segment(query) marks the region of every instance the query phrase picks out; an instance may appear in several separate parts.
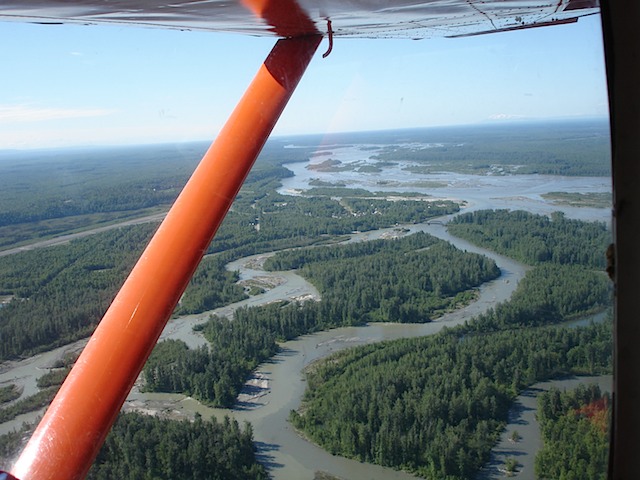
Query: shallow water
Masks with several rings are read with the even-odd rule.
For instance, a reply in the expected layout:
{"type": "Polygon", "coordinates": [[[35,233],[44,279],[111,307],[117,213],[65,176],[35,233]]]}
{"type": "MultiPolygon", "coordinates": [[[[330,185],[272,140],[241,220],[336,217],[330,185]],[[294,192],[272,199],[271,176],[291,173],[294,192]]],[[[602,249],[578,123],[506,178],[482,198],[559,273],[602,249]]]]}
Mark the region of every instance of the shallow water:
{"type": "MultiPolygon", "coordinates": [[[[284,343],[280,353],[257,369],[256,375],[268,382],[268,388],[250,387],[250,391],[256,398],[251,401],[240,401],[233,410],[207,408],[192,399],[171,395],[133,393],[129,398],[132,407],[174,410],[180,414],[189,416],[196,412],[206,417],[213,415],[219,418],[229,414],[239,421],[252,422],[259,455],[268,466],[274,479],[311,479],[316,471],[321,470],[346,479],[399,479],[416,478],[406,473],[335,456],[300,438],[292,429],[287,420],[290,410],[298,408],[305,386],[302,370],[312,362],[344,348],[391,339],[421,336],[437,333],[445,326],[458,325],[499,302],[509,298],[528,268],[508,258],[480,248],[448,234],[443,225],[406,225],[412,231],[425,231],[451,242],[459,248],[473,252],[485,254],[496,261],[502,272],[500,278],[480,286],[478,300],[462,309],[445,315],[435,322],[424,324],[372,324],[361,327],[345,327],[306,336],[284,343]]],[[[251,276],[280,275],[283,272],[265,272],[255,268],[255,256],[233,262],[230,268],[239,270],[241,279],[251,276]]],[[[396,232],[395,228],[356,234],[349,241],[368,241],[396,232]]],[[[298,276],[300,287],[304,290],[305,280],[298,276]]],[[[292,292],[285,288],[282,292],[292,292]]]]}
{"type": "Polygon", "coordinates": [[[509,413],[509,422],[502,434],[498,443],[492,451],[490,461],[477,476],[475,480],[494,480],[506,478],[501,469],[508,458],[515,458],[520,465],[517,476],[511,477],[520,480],[535,480],[534,463],[536,453],[542,446],[542,440],[539,425],[535,417],[537,409],[537,396],[541,393],[548,390],[553,386],[562,390],[572,390],[582,383],[597,383],[602,392],[611,392],[613,379],[611,375],[596,376],[573,377],[557,380],[537,383],[523,392],[516,399],[509,413]],[[508,439],[516,429],[521,438],[517,443],[508,439]]]}
{"type": "MultiPolygon", "coordinates": [[[[510,297],[528,267],[449,235],[443,225],[406,225],[411,232],[424,231],[450,242],[461,249],[484,254],[495,260],[502,272],[500,278],[481,286],[478,300],[465,308],[444,316],[436,322],[421,325],[373,324],[369,326],[342,328],[303,337],[284,344],[278,355],[258,368],[255,381],[246,388],[234,410],[210,409],[183,395],[141,394],[135,387],[124,408],[163,410],[178,417],[201,413],[204,417],[231,415],[239,420],[252,422],[259,456],[276,479],[311,479],[319,469],[345,479],[405,479],[414,477],[405,473],[334,456],[298,437],[287,422],[289,411],[298,407],[305,385],[301,370],[310,363],[343,348],[385,340],[434,334],[446,326],[457,325],[510,297]]],[[[466,200],[464,211],[491,208],[521,209],[544,214],[559,210],[572,218],[610,222],[610,209],[581,208],[553,205],[543,199],[540,194],[553,191],[580,192],[611,192],[610,179],[597,177],[562,177],[538,175],[465,175],[446,172],[426,175],[408,173],[402,164],[383,168],[380,173],[308,171],[307,162],[286,165],[296,175],[283,181],[281,193],[295,194],[309,187],[309,181],[314,178],[329,182],[339,180],[348,187],[369,189],[374,191],[421,192],[435,197],[466,200]],[[443,187],[425,188],[420,182],[441,182],[443,187]]],[[[275,287],[241,302],[209,312],[170,320],[161,337],[181,339],[192,348],[208,344],[203,338],[192,330],[193,326],[206,320],[211,313],[231,317],[236,308],[264,304],[284,299],[318,298],[318,290],[294,272],[266,272],[259,267],[264,254],[240,259],[228,265],[229,270],[239,270],[241,280],[263,277],[271,278],[275,287]]],[[[16,383],[24,388],[24,396],[36,392],[36,378],[47,372],[47,367],[71,349],[82,348],[86,340],[18,362],[11,362],[0,374],[0,384],[16,383]]],[[[346,163],[353,162],[372,163],[360,147],[331,147],[332,157],[346,163]]],[[[366,241],[397,233],[394,228],[352,235],[351,241],[366,241]]],[[[35,412],[0,426],[0,434],[17,428],[25,421],[33,421],[39,413],[35,412]]],[[[492,458],[500,465],[508,449],[498,444],[492,458]]],[[[532,432],[530,442],[526,437],[518,444],[528,452],[534,451],[535,436],[532,432]]],[[[523,394],[513,411],[528,412],[525,401],[534,394],[523,394]]],[[[531,458],[523,454],[517,458],[523,465],[521,479],[532,469],[521,458],[531,458]]],[[[317,163],[328,157],[320,157],[311,161],[317,163]]]]}
{"type": "MultiPolygon", "coordinates": [[[[259,456],[275,479],[288,480],[313,478],[315,472],[321,470],[345,479],[399,479],[416,478],[409,474],[332,455],[298,436],[287,421],[290,410],[298,408],[306,385],[302,371],[310,363],[345,348],[387,340],[436,334],[444,327],[458,325],[511,296],[528,267],[505,257],[478,247],[449,234],[443,225],[406,225],[411,231],[424,231],[451,242],[460,249],[484,254],[495,260],[502,273],[500,277],[481,286],[477,301],[460,310],[444,315],[438,321],[424,324],[372,324],[360,327],[346,327],[304,336],[282,344],[281,353],[259,366],[255,374],[259,381],[246,386],[234,410],[206,408],[193,399],[179,395],[157,394],[141,394],[135,390],[129,398],[130,406],[143,409],[173,411],[179,416],[191,416],[197,412],[206,417],[215,416],[219,418],[229,415],[241,421],[252,422],[259,456]]],[[[251,276],[280,275],[283,272],[266,272],[255,268],[257,255],[233,262],[228,268],[239,271],[242,280],[251,276]]],[[[398,231],[393,228],[355,234],[350,241],[364,241],[376,239],[398,231]]],[[[305,280],[298,276],[299,287],[304,291],[305,280]]],[[[292,290],[284,288],[283,293],[292,290]]]]}
{"type": "Polygon", "coordinates": [[[399,161],[392,165],[381,164],[370,157],[379,152],[368,149],[376,145],[331,145],[331,156],[312,157],[310,161],[284,164],[295,175],[282,180],[282,186],[278,191],[283,194],[299,194],[314,187],[308,183],[315,179],[329,183],[339,182],[341,186],[384,192],[417,192],[431,195],[436,198],[465,200],[468,204],[466,211],[482,209],[522,209],[533,213],[548,214],[554,211],[562,211],[569,217],[584,220],[610,222],[611,208],[586,208],[551,204],[540,195],[551,192],[569,192],[573,193],[598,192],[611,192],[611,177],[585,177],[542,175],[503,175],[498,171],[488,175],[476,175],[447,172],[424,174],[409,172],[404,169],[415,164],[408,161],[399,161]],[[329,158],[343,162],[340,166],[353,169],[337,172],[316,170],[312,167],[329,158]],[[360,165],[375,165],[380,167],[380,172],[356,171],[360,165]],[[443,186],[438,187],[428,186],[434,182],[443,186]]]}

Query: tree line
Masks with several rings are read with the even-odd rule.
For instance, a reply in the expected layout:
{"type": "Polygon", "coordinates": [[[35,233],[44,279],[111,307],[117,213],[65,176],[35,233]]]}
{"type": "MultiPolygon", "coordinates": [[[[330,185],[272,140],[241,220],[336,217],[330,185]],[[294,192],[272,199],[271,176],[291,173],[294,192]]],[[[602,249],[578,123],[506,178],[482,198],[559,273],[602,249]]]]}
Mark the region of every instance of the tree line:
{"type": "Polygon", "coordinates": [[[541,428],[543,447],[537,454],[535,462],[536,477],[544,480],[558,479],[575,480],[606,480],[607,476],[609,441],[609,428],[611,413],[611,402],[607,393],[603,394],[597,385],[580,385],[572,391],[561,391],[555,387],[541,394],[538,398],[537,418],[541,428]]]}
{"type": "Polygon", "coordinates": [[[581,265],[604,270],[606,248],[611,242],[611,233],[605,224],[600,222],[586,222],[567,218],[560,212],[555,212],[549,217],[522,211],[496,210],[483,210],[455,216],[447,225],[448,230],[453,234],[479,245],[531,265],[550,263],[566,265],[581,265]]]}
{"type": "MultiPolygon", "coordinates": [[[[535,382],[567,374],[597,374],[610,372],[612,367],[612,338],[610,322],[579,328],[560,328],[553,325],[585,313],[604,308],[610,303],[610,284],[604,272],[594,270],[590,260],[584,260],[587,266],[548,262],[528,271],[510,300],[499,305],[459,327],[448,329],[435,336],[401,340],[351,349],[332,356],[312,366],[307,373],[307,390],[300,410],[292,412],[290,418],[293,424],[331,453],[414,472],[429,479],[469,479],[487,461],[489,453],[505,423],[512,400],[520,391],[535,382]]],[[[520,218],[525,225],[538,220],[550,244],[582,227],[588,231],[590,224],[570,221],[568,227],[558,230],[548,222],[515,211],[505,229],[515,230],[520,218]]],[[[502,252],[514,256],[519,247],[511,245],[502,252]]],[[[579,250],[585,246],[580,242],[573,242],[573,249],[579,250]]]]}
{"type": "Polygon", "coordinates": [[[606,122],[558,122],[553,124],[490,125],[470,128],[465,126],[432,129],[421,132],[414,131],[414,135],[407,134],[405,138],[411,138],[413,142],[429,144],[421,148],[395,144],[384,146],[374,158],[385,162],[404,161],[413,163],[405,169],[417,173],[434,173],[446,171],[475,174],[543,174],[573,176],[610,176],[610,160],[609,128],[606,122]]]}
{"type": "Polygon", "coordinates": [[[0,291],[15,297],[0,310],[0,359],[12,358],[63,345],[87,336],[92,332],[150,236],[155,226],[150,224],[107,232],[63,245],[25,252],[0,258],[0,291]]]}
{"type": "MultiPolygon", "coordinates": [[[[14,295],[14,300],[0,310],[0,359],[13,358],[60,346],[89,335],[94,329],[155,229],[155,223],[112,230],[74,241],[69,244],[26,252],[0,258],[0,294],[14,295]]],[[[349,212],[335,200],[327,198],[281,197],[272,190],[284,173],[282,167],[266,167],[257,170],[244,189],[208,250],[219,255],[205,258],[192,279],[176,310],[177,314],[198,313],[246,298],[242,288],[235,284],[237,276],[223,267],[226,263],[242,256],[285,248],[317,244],[354,231],[395,225],[395,206],[388,202],[389,212],[355,215],[349,212]]],[[[443,202],[425,210],[423,202],[409,201],[402,207],[415,219],[421,221],[432,216],[457,211],[458,205],[452,202],[443,202]]]]}
{"type": "Polygon", "coordinates": [[[482,256],[460,251],[442,241],[425,234],[416,234],[397,240],[385,240],[283,252],[272,257],[269,268],[289,268],[293,265],[306,265],[300,271],[321,290],[323,298],[320,302],[291,303],[285,302],[237,310],[232,321],[214,316],[200,328],[211,347],[189,350],[183,342],[172,340],[158,343],[144,369],[146,388],[153,391],[185,393],[207,403],[222,406],[232,406],[248,374],[262,362],[278,352],[278,343],[305,334],[338,326],[363,324],[369,321],[403,321],[426,322],[447,308],[451,308],[473,297],[469,290],[497,276],[499,272],[494,262],[482,256]],[[339,284],[326,281],[325,274],[341,280],[339,284]]]}
{"type": "Polygon", "coordinates": [[[214,416],[206,422],[198,415],[194,421],[173,421],[136,413],[121,413],[113,427],[87,476],[88,480],[148,480],[164,478],[171,479],[175,478],[199,480],[204,478],[221,480],[246,479],[265,480],[269,478],[265,468],[256,459],[251,425],[246,422],[242,429],[236,421],[226,417],[221,424],[214,416]]]}
{"type": "MultiPolygon", "coordinates": [[[[16,358],[70,343],[90,335],[100,320],[155,229],[155,223],[113,230],[74,241],[69,244],[25,252],[0,258],[0,293],[14,295],[12,301],[0,308],[0,360],[16,358]]],[[[215,308],[245,298],[243,288],[235,284],[238,278],[236,273],[225,271],[224,263],[214,258],[206,260],[196,274],[182,300],[179,310],[186,313],[215,308]]]]}
{"type": "Polygon", "coordinates": [[[419,323],[426,322],[459,304],[468,302],[472,297],[469,290],[499,276],[500,272],[494,262],[486,257],[458,250],[450,244],[424,233],[417,233],[400,239],[391,241],[380,240],[347,245],[280,252],[265,262],[265,268],[281,270],[298,269],[301,274],[316,286],[321,293],[324,302],[331,304],[346,324],[360,324],[367,321],[382,321],[419,323]]]}
{"type": "MultiPolygon", "coordinates": [[[[87,480],[132,480],[179,479],[264,480],[269,478],[266,468],[257,461],[253,441],[253,430],[248,422],[241,428],[237,421],[226,418],[219,423],[214,416],[206,422],[197,414],[194,421],[164,419],[135,412],[120,413],[87,475],[87,480]]],[[[0,436],[0,461],[4,467],[9,467],[35,427],[24,424],[22,429],[0,436]]]]}
{"type": "Polygon", "coordinates": [[[500,331],[480,335],[467,333],[464,327],[446,331],[434,336],[401,340],[346,350],[316,364],[307,371],[307,389],[300,411],[292,411],[290,419],[294,426],[331,453],[413,472],[428,479],[470,479],[488,459],[490,451],[505,425],[509,408],[516,394],[530,384],[563,374],[587,371],[602,372],[611,370],[611,336],[609,323],[582,328],[544,328],[500,331]],[[582,351],[595,346],[594,362],[590,363],[582,351]]]}

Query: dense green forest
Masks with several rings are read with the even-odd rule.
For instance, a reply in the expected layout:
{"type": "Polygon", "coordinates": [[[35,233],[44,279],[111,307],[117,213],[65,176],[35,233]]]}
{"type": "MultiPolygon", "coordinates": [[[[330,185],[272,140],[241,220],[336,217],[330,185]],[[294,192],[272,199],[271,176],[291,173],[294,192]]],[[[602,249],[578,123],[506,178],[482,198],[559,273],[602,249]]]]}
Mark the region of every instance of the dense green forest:
{"type": "Polygon", "coordinates": [[[66,344],[89,335],[95,327],[154,229],[151,224],[107,232],[70,243],[72,244],[25,252],[0,258],[0,292],[14,296],[13,300],[0,309],[0,359],[6,359],[66,344]]]}
{"type": "Polygon", "coordinates": [[[228,259],[221,256],[210,256],[203,259],[198,268],[190,280],[189,284],[174,313],[180,315],[192,314],[214,309],[227,304],[236,302],[247,298],[243,288],[236,283],[239,279],[237,272],[231,272],[224,269],[228,259]]]}
{"type": "MultiPolygon", "coordinates": [[[[596,373],[610,369],[610,326],[606,324],[570,330],[545,327],[606,305],[609,292],[606,276],[598,272],[610,235],[603,225],[567,220],[557,213],[550,219],[521,212],[477,212],[450,223],[451,232],[536,266],[522,281],[511,302],[499,305],[468,325],[431,337],[356,349],[313,367],[306,407],[292,416],[293,423],[333,452],[421,473],[432,478],[465,478],[482,464],[500,429],[513,396],[532,381],[569,372],[596,373]],[[359,419],[341,421],[343,415],[359,419]]],[[[296,247],[312,247],[280,253],[267,262],[268,268],[298,268],[323,294],[321,302],[281,303],[237,311],[233,322],[215,316],[199,327],[212,346],[193,351],[176,339],[158,344],[145,370],[147,389],[184,392],[213,405],[232,405],[248,372],[277,352],[278,342],[330,327],[376,321],[426,322],[472,299],[474,287],[498,274],[495,265],[483,257],[464,253],[422,234],[399,240],[340,246],[334,245],[352,232],[418,222],[459,211],[457,203],[403,193],[408,200],[388,201],[368,192],[322,184],[298,197],[278,194],[279,181],[293,174],[281,165],[306,160],[322,142],[342,142],[340,135],[295,139],[296,148],[284,148],[291,140],[271,141],[248,178],[176,310],[176,314],[203,312],[247,297],[234,273],[225,271],[226,263],[241,256],[296,247]]],[[[207,145],[196,144],[164,147],[0,154],[0,247],[165,210],[187,179],[207,145]]],[[[0,309],[0,360],[29,355],[88,336],[95,326],[157,225],[118,228],[64,245],[0,257],[0,295],[13,299],[0,309]]],[[[451,171],[494,174],[547,173],[570,175],[608,175],[608,136],[605,124],[555,127],[541,126],[436,129],[353,135],[349,142],[373,143],[378,164],[356,167],[373,171],[399,161],[412,161],[409,172],[451,171]],[[405,148],[401,143],[432,143],[424,148],[405,148]]],[[[254,462],[250,425],[242,429],[232,421],[181,423],[127,413],[118,421],[88,478],[203,478],[202,472],[220,471],[222,478],[266,478],[265,470],[254,462]]],[[[10,384],[0,390],[3,420],[48,403],[67,370],[59,368],[40,378],[38,394],[11,404],[21,392],[10,384]]],[[[6,462],[25,432],[0,437],[0,453],[6,462]]]]}
{"type": "Polygon", "coordinates": [[[501,303],[474,318],[469,324],[469,328],[475,331],[492,331],[498,329],[517,327],[531,327],[559,323],[592,312],[607,308],[611,303],[611,288],[609,280],[604,273],[587,269],[580,266],[569,266],[545,265],[529,270],[508,302],[501,303]]]}
{"type": "Polygon", "coordinates": [[[488,459],[489,452],[505,424],[509,407],[517,392],[534,382],[569,373],[600,373],[611,369],[611,324],[602,324],[584,328],[540,328],[517,331],[507,330],[476,335],[463,328],[453,329],[434,336],[401,340],[346,350],[312,366],[307,373],[308,388],[299,411],[292,411],[290,419],[293,424],[331,453],[392,467],[406,469],[431,480],[471,478],[488,459]]]}
{"type": "MultiPolygon", "coordinates": [[[[223,422],[218,422],[214,417],[206,421],[197,415],[194,422],[164,419],[137,413],[120,413],[86,478],[92,480],[142,480],[175,479],[264,480],[269,478],[265,468],[256,459],[252,428],[247,422],[242,429],[236,421],[226,417],[223,422]]],[[[32,432],[33,426],[24,425],[22,429],[0,436],[0,463],[7,468],[32,432]]]]}
{"type": "MultiPolygon", "coordinates": [[[[146,244],[156,226],[149,224],[113,230],[75,241],[69,244],[21,253],[0,258],[0,293],[12,295],[14,299],[0,309],[0,359],[12,358],[56,347],[88,336],[94,329],[146,244]]],[[[212,259],[205,262],[192,281],[194,285],[184,296],[182,310],[193,311],[221,306],[244,298],[243,288],[235,284],[238,275],[225,270],[223,264],[212,259]]]]}
{"type": "Polygon", "coordinates": [[[0,156],[0,211],[0,227],[57,218],[88,214],[133,210],[170,203],[182,187],[207,146],[195,143],[194,145],[115,148],[25,152],[16,152],[13,159],[8,155],[0,156]],[[148,168],[153,163],[153,169],[148,168]]]}
{"type": "Polygon", "coordinates": [[[208,422],[197,416],[194,422],[165,420],[136,413],[121,414],[113,427],[87,476],[87,480],[133,480],[178,479],[260,480],[269,478],[264,467],[255,460],[252,427],[247,422],[242,430],[237,422],[226,417],[221,424],[213,416],[208,422]]]}
{"type": "Polygon", "coordinates": [[[521,211],[497,210],[484,210],[458,215],[448,223],[448,230],[453,234],[489,249],[509,256],[524,263],[532,265],[543,263],[582,265],[601,269],[605,268],[605,251],[612,238],[611,233],[604,223],[590,222],[568,219],[560,212],[555,212],[549,217],[521,211]]]}
{"type": "Polygon", "coordinates": [[[597,385],[580,385],[574,390],[561,392],[557,387],[541,394],[538,398],[538,406],[537,417],[541,427],[543,442],[543,447],[536,456],[535,469],[537,478],[545,480],[561,479],[566,480],[605,480],[608,462],[609,438],[608,434],[611,414],[611,402],[607,394],[603,395],[597,385]]]}
{"type": "MultiPolygon", "coordinates": [[[[399,201],[372,199],[365,201],[344,197],[341,202],[329,196],[300,197],[280,195],[272,190],[264,191],[269,188],[275,189],[278,185],[274,182],[261,186],[261,191],[264,195],[248,205],[241,189],[240,202],[236,200],[231,213],[225,220],[211,245],[209,252],[225,252],[239,257],[257,253],[313,244],[328,240],[333,236],[349,234],[355,231],[367,231],[396,225],[400,222],[419,223],[434,217],[459,212],[459,205],[453,201],[443,200],[425,202],[419,199],[399,201]]],[[[253,187],[252,194],[257,190],[253,187]]]]}
{"type": "MultiPolygon", "coordinates": [[[[136,413],[126,413],[119,416],[87,477],[91,479],[142,479],[175,478],[264,479],[268,478],[265,468],[256,461],[250,423],[241,430],[236,421],[225,418],[221,424],[214,418],[205,422],[197,415],[194,422],[170,420],[136,413]]],[[[0,410],[0,424],[20,414],[48,405],[66,376],[75,357],[70,357],[63,360],[60,368],[53,369],[38,379],[39,392],[0,410]]],[[[23,447],[26,440],[32,433],[35,426],[26,424],[20,430],[0,436],[0,464],[7,467],[23,447]]]]}
{"type": "Polygon", "coordinates": [[[382,240],[339,246],[280,252],[265,262],[265,269],[286,270],[295,269],[317,287],[326,303],[330,304],[333,311],[332,318],[342,318],[341,324],[359,324],[369,321],[383,321],[420,323],[428,321],[446,311],[469,301],[472,297],[470,289],[499,276],[500,272],[494,262],[483,256],[460,251],[448,243],[423,233],[418,233],[401,239],[390,241],[382,240]]]}
{"type": "Polygon", "coordinates": [[[20,389],[14,384],[11,384],[0,387],[0,404],[4,404],[12,401],[20,397],[21,393],[20,389]]]}
{"type": "MultiPolygon", "coordinates": [[[[154,206],[170,204],[181,190],[208,147],[205,142],[183,144],[149,145],[125,147],[14,152],[0,152],[0,226],[12,225],[49,219],[99,213],[138,210],[154,206]]],[[[306,149],[283,149],[280,141],[272,140],[261,155],[261,161],[251,172],[249,181],[259,181],[263,168],[270,169],[284,162],[303,161],[310,152],[306,149]]],[[[282,169],[285,175],[292,175],[287,169],[282,169]]]]}
{"type": "MultiPolygon", "coordinates": [[[[312,366],[307,373],[308,387],[301,410],[291,413],[291,423],[332,453],[412,471],[429,479],[468,479],[487,461],[489,452],[505,423],[509,405],[519,391],[537,381],[571,373],[580,374],[609,372],[612,367],[611,325],[607,323],[572,329],[545,326],[559,323],[582,313],[603,308],[609,303],[610,287],[606,274],[592,269],[598,251],[603,252],[603,238],[599,241],[573,242],[565,250],[569,258],[580,258],[586,264],[544,263],[528,271],[510,300],[497,306],[464,325],[433,336],[360,347],[336,354],[312,366]],[[573,250],[585,250],[580,257],[573,250]]],[[[537,231],[553,245],[560,244],[581,229],[590,232],[591,224],[570,221],[561,229],[539,217],[515,213],[506,216],[504,231],[519,230],[518,221],[525,225],[539,225],[537,231]]],[[[521,254],[519,244],[511,243],[503,246],[503,253],[516,257],[521,254]]],[[[490,217],[493,212],[478,212],[478,219],[490,217]]]]}
{"type": "MultiPolygon", "coordinates": [[[[165,211],[177,196],[207,148],[207,144],[193,144],[111,148],[86,150],[81,149],[52,151],[0,153],[0,248],[39,238],[86,229],[94,226],[165,211]]],[[[282,149],[277,141],[273,146],[264,150],[260,160],[249,174],[247,183],[260,183],[265,176],[273,178],[291,176],[291,171],[279,166],[283,161],[304,161],[307,150],[299,148],[295,151],[282,149]]],[[[250,190],[244,189],[250,195],[250,190]]]]}
{"type": "Polygon", "coordinates": [[[565,315],[549,316],[541,305],[558,305],[567,300],[575,301],[589,293],[589,288],[578,292],[569,285],[562,292],[556,280],[546,275],[537,275],[532,279],[524,279],[513,299],[467,325],[430,337],[403,340],[348,350],[331,357],[309,370],[307,379],[308,388],[300,413],[294,412],[291,419],[295,426],[332,453],[413,471],[430,479],[451,478],[467,478],[487,460],[488,454],[504,424],[510,402],[520,390],[537,381],[569,373],[592,374],[610,371],[612,358],[611,325],[606,323],[578,329],[544,327],[521,329],[521,325],[538,325],[553,321],[558,322],[577,312],[568,310],[565,315]],[[546,296],[542,303],[534,300],[546,296]]]}
{"type": "Polygon", "coordinates": [[[281,252],[269,260],[270,268],[287,269],[304,267],[299,271],[319,287],[323,297],[320,302],[280,303],[238,310],[232,321],[215,317],[201,327],[211,346],[190,351],[182,341],[170,340],[158,343],[145,367],[146,388],[153,391],[181,392],[215,405],[232,406],[249,372],[278,351],[277,342],[291,339],[300,335],[339,326],[363,324],[368,321],[425,322],[444,311],[468,302],[473,296],[471,289],[499,275],[499,271],[493,261],[479,255],[459,251],[447,243],[425,234],[416,234],[397,240],[383,240],[281,252]]]}
{"type": "MultiPolygon", "coordinates": [[[[112,148],[17,152],[0,152],[0,247],[42,236],[46,236],[142,214],[143,210],[165,207],[173,201],[195,167],[208,145],[204,143],[112,148]]],[[[353,142],[376,144],[372,151],[377,154],[377,165],[367,165],[372,168],[409,160],[414,163],[410,171],[423,173],[447,170],[472,173],[545,173],[567,175],[609,175],[609,135],[607,122],[556,123],[554,124],[531,124],[436,128],[368,133],[357,133],[270,139],[250,175],[249,181],[259,180],[264,171],[280,167],[283,176],[290,176],[291,172],[282,167],[283,163],[305,161],[325,142],[347,145],[353,142]],[[402,146],[407,143],[430,144],[422,148],[402,146]],[[284,148],[293,143],[298,148],[284,148]]],[[[314,195],[337,195],[334,189],[310,193],[314,195]]],[[[355,192],[339,196],[356,197],[355,192]]]]}
{"type": "MultiPolygon", "coordinates": [[[[10,295],[14,297],[0,312],[0,359],[13,358],[56,347],[87,336],[92,332],[156,227],[154,223],[111,230],[63,245],[25,252],[0,258],[0,295],[10,295]]],[[[208,251],[219,255],[205,257],[191,281],[176,310],[177,314],[198,313],[246,298],[243,289],[236,284],[237,275],[224,269],[224,265],[234,259],[256,253],[333,241],[339,236],[358,230],[367,230],[395,225],[399,207],[411,221],[424,221],[431,217],[458,211],[458,204],[448,201],[426,203],[421,201],[390,202],[382,201],[373,213],[367,205],[348,211],[336,200],[328,198],[285,197],[274,192],[287,169],[266,164],[252,172],[208,251]]]]}

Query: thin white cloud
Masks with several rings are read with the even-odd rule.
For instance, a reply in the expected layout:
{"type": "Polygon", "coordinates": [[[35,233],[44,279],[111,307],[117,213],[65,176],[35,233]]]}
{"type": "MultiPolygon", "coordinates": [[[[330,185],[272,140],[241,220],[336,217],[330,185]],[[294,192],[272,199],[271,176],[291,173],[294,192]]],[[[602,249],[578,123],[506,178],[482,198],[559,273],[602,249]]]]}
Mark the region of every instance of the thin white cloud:
{"type": "Polygon", "coordinates": [[[35,122],[55,120],[106,116],[115,112],[114,110],[104,109],[84,109],[62,108],[43,108],[26,105],[0,105],[0,123],[31,122],[35,122]]]}
{"type": "Polygon", "coordinates": [[[524,115],[520,115],[510,114],[501,113],[499,114],[493,114],[488,117],[489,120],[509,120],[520,119],[524,118],[524,115]]]}

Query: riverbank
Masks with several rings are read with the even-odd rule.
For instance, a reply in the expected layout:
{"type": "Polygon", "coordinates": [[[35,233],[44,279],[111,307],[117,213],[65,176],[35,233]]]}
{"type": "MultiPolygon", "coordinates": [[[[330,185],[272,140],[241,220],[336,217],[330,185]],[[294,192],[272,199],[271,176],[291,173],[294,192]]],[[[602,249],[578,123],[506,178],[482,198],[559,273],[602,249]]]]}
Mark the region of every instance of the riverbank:
{"type": "MultiPolygon", "coordinates": [[[[344,348],[385,340],[434,334],[446,326],[458,325],[500,302],[508,300],[528,267],[449,235],[444,225],[426,224],[406,225],[352,235],[349,242],[373,240],[423,231],[448,241],[461,249],[486,255],[496,261],[502,272],[501,278],[481,286],[477,300],[461,310],[445,315],[435,322],[419,325],[374,324],[362,327],[337,329],[303,337],[283,344],[280,353],[260,366],[246,383],[234,410],[211,409],[203,406],[191,398],[180,395],[142,394],[135,386],[124,407],[175,418],[189,418],[198,412],[205,417],[230,415],[241,421],[251,421],[260,457],[276,479],[313,478],[317,471],[324,471],[343,479],[414,478],[408,474],[336,457],[302,440],[292,430],[287,421],[290,410],[298,407],[305,388],[302,371],[309,363],[344,348]]],[[[563,210],[575,218],[601,220],[602,210],[576,208],[570,211],[544,202],[538,195],[547,189],[570,190],[584,187],[584,180],[534,176],[520,177],[516,181],[511,177],[488,177],[477,185],[475,176],[437,174],[437,178],[449,186],[435,189],[448,198],[468,198],[467,211],[485,208],[519,208],[544,214],[552,210],[563,210]]],[[[237,308],[264,304],[281,300],[295,300],[319,297],[317,290],[294,272],[266,272],[260,268],[265,254],[237,260],[228,265],[229,270],[239,270],[241,282],[261,281],[267,287],[265,292],[238,303],[208,312],[169,320],[161,339],[174,338],[183,340],[192,348],[208,344],[200,334],[193,332],[193,326],[206,320],[210,314],[231,317],[237,308]]],[[[17,383],[27,392],[36,393],[36,378],[43,375],[52,361],[63,356],[68,348],[82,348],[86,340],[18,362],[0,375],[0,384],[17,383]]],[[[0,426],[0,433],[17,428],[25,421],[35,421],[38,411],[0,426]]],[[[608,187],[600,180],[594,179],[587,189],[602,190],[608,187]]],[[[369,174],[368,181],[376,183],[369,174]]],[[[437,220],[448,221],[450,216],[437,220]]]]}
{"type": "MultiPolygon", "coordinates": [[[[287,422],[290,410],[298,408],[306,386],[302,372],[310,363],[346,348],[386,340],[435,334],[446,326],[457,326],[500,302],[508,300],[529,267],[508,258],[478,247],[448,234],[444,225],[430,224],[408,225],[355,234],[350,238],[350,242],[366,241],[423,231],[450,242],[461,249],[486,255],[494,260],[501,270],[501,277],[481,286],[476,301],[459,310],[446,314],[437,321],[425,324],[372,324],[360,327],[346,327],[304,336],[281,345],[281,351],[273,358],[259,366],[245,385],[233,410],[214,409],[203,406],[192,398],[174,394],[141,393],[137,383],[122,408],[172,418],[192,418],[197,412],[206,418],[213,416],[220,419],[228,415],[241,422],[248,421],[252,423],[259,455],[275,479],[313,478],[318,470],[344,479],[402,479],[415,478],[409,474],[334,456],[299,437],[287,422]]],[[[319,298],[317,290],[303,278],[293,272],[266,272],[261,268],[267,255],[255,255],[231,262],[226,268],[239,271],[241,282],[259,278],[274,287],[251,298],[210,312],[171,319],[161,337],[181,339],[193,348],[207,343],[200,334],[193,331],[193,326],[204,321],[211,314],[231,317],[235,309],[245,306],[265,304],[273,301],[299,299],[306,296],[319,298]]],[[[37,363],[40,370],[67,351],[60,350],[46,353],[37,363]]],[[[26,363],[23,368],[29,369],[32,364],[26,363]]]]}
{"type": "MultiPolygon", "coordinates": [[[[304,336],[282,344],[280,352],[273,358],[259,366],[246,384],[234,409],[214,409],[206,407],[189,397],[167,394],[144,394],[134,389],[124,408],[158,412],[174,418],[188,418],[198,412],[206,418],[213,415],[219,418],[229,415],[241,422],[248,421],[252,423],[259,455],[269,467],[271,475],[276,479],[292,479],[313,478],[316,472],[322,471],[343,479],[407,479],[415,477],[407,473],[334,456],[299,437],[287,421],[290,410],[298,408],[306,386],[302,370],[311,363],[345,348],[386,340],[435,334],[445,327],[459,325],[494,305],[509,298],[526,272],[528,267],[505,257],[478,247],[448,234],[443,224],[419,224],[354,234],[349,242],[373,240],[401,232],[405,235],[419,231],[423,231],[453,243],[457,248],[486,255],[494,260],[501,270],[501,277],[482,285],[478,290],[478,299],[462,309],[446,314],[434,322],[423,324],[371,324],[359,327],[346,327],[304,336]]],[[[255,255],[233,262],[228,268],[239,271],[241,280],[255,276],[282,275],[282,272],[264,272],[255,255]]],[[[308,282],[298,277],[301,286],[294,288],[284,286],[282,292],[296,292],[308,282]]]]}
{"type": "Polygon", "coordinates": [[[536,418],[537,404],[537,396],[553,387],[563,390],[573,390],[580,384],[596,383],[603,392],[612,392],[613,378],[610,374],[600,376],[576,376],[555,380],[536,383],[521,393],[516,399],[509,412],[509,420],[498,442],[492,450],[490,460],[478,474],[475,480],[496,480],[506,478],[504,466],[507,459],[512,458],[518,462],[519,466],[516,473],[510,477],[519,480],[535,480],[534,464],[536,455],[542,446],[541,432],[536,418]],[[513,431],[517,432],[518,441],[512,441],[513,431]]]}

